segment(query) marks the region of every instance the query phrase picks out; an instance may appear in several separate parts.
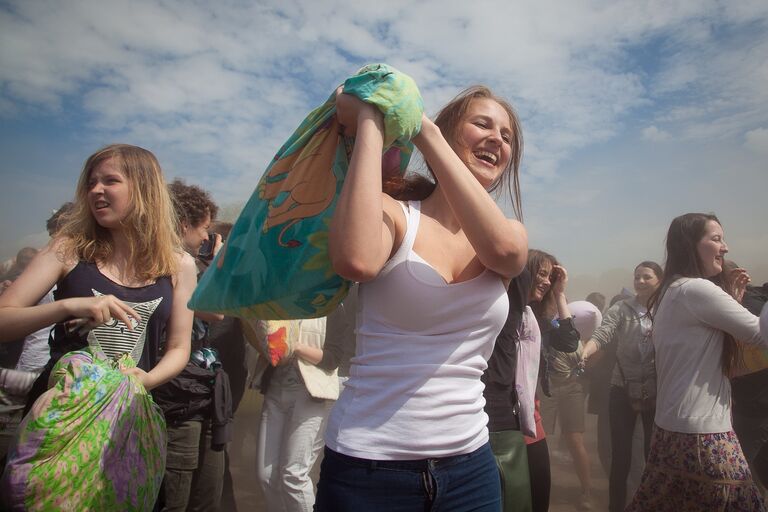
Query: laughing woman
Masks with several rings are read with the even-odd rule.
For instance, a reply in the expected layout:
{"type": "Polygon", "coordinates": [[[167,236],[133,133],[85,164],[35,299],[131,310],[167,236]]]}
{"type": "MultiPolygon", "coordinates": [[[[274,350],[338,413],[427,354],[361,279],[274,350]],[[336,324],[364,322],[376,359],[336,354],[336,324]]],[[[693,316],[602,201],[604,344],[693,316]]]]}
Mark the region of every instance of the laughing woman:
{"type": "Polygon", "coordinates": [[[641,482],[628,511],[668,511],[672,512],[728,510],[749,511],[765,510],[763,499],[755,485],[731,423],[731,389],[728,376],[739,359],[739,350],[735,340],[768,347],[768,310],[763,309],[762,322],[710,279],[723,271],[723,258],[727,250],[722,225],[713,214],[688,213],[674,219],[669,228],[666,244],[667,260],[661,285],[649,302],[653,323],[653,339],[657,374],[657,398],[654,430],[647,464],[641,482]]]}
{"type": "Polygon", "coordinates": [[[317,511],[405,511],[435,509],[443,504],[451,510],[499,511],[502,503],[498,471],[490,449],[481,377],[509,310],[505,282],[519,274],[526,263],[527,235],[522,223],[506,218],[488,192],[513,181],[516,211],[520,210],[517,174],[522,148],[521,127],[512,108],[484,87],[474,87],[463,92],[440,111],[435,122],[423,117],[421,131],[413,141],[422,154],[435,180],[382,181],[383,120],[379,111],[343,93],[337,97],[337,115],[347,134],[357,132],[350,165],[330,231],[330,253],[334,268],[340,275],[361,283],[358,295],[357,353],[351,362],[350,377],[330,416],[316,504],[317,511]]]}
{"type": "Polygon", "coordinates": [[[542,357],[539,375],[540,386],[537,392],[540,420],[537,424],[537,435],[535,439],[526,437],[533,507],[534,511],[549,510],[550,477],[549,454],[545,430],[553,434],[556,418],[560,419],[563,436],[567,441],[582,488],[579,505],[583,509],[591,508],[591,478],[588,454],[584,444],[584,407],[583,378],[572,371],[568,361],[578,358],[580,335],[576,328],[565,296],[568,278],[566,270],[553,255],[537,249],[530,249],[528,258],[527,268],[533,279],[528,300],[540,328],[542,357]]]}

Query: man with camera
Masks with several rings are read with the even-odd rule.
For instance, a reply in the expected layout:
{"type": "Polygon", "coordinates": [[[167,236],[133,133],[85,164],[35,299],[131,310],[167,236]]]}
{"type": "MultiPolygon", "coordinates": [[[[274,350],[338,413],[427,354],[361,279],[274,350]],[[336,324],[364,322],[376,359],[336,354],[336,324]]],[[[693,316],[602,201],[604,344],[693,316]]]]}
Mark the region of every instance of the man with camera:
{"type": "MultiPolygon", "coordinates": [[[[155,400],[163,411],[166,419],[168,436],[166,469],[159,499],[160,509],[164,511],[219,511],[222,493],[225,464],[225,448],[230,436],[229,426],[232,416],[231,395],[228,376],[223,369],[216,350],[209,346],[209,324],[223,320],[223,315],[196,311],[192,334],[192,354],[189,362],[181,374],[153,392],[155,400]]],[[[180,234],[185,250],[197,260],[200,275],[207,269],[208,265],[223,243],[222,236],[209,232],[211,224],[219,209],[204,189],[176,179],[168,186],[179,220],[180,234]]]]}

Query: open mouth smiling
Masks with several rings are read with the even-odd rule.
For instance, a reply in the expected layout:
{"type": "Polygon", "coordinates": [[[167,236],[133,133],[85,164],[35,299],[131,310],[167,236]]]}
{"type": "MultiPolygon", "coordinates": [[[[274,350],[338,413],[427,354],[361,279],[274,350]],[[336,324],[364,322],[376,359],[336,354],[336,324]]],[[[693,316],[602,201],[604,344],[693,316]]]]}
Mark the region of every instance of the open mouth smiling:
{"type": "Polygon", "coordinates": [[[486,151],[476,151],[472,153],[476,158],[485,162],[491,165],[495,165],[498,160],[498,156],[492,152],[486,151]]]}

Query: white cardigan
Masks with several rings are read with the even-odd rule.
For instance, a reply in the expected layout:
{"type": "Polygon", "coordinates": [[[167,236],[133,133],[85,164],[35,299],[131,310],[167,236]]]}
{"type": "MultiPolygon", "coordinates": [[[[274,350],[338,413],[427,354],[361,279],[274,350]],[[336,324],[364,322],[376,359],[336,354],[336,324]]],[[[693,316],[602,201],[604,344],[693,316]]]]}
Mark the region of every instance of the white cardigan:
{"type": "MultiPolygon", "coordinates": [[[[326,371],[299,358],[296,358],[299,370],[309,394],[315,398],[335,400],[339,397],[339,382],[336,368],[330,371],[326,371]]],[[[326,339],[326,317],[312,319],[304,319],[299,321],[299,333],[298,338],[300,343],[316,348],[323,349],[326,339]]]]}
{"type": "MultiPolygon", "coordinates": [[[[338,371],[336,367],[330,370],[325,370],[304,361],[297,357],[286,363],[296,365],[308,392],[313,398],[336,400],[339,395],[338,371]]],[[[313,319],[291,320],[293,324],[289,332],[289,342],[291,353],[293,350],[293,343],[298,342],[311,347],[322,349],[326,346],[326,317],[313,319]]],[[[256,319],[243,319],[242,323],[245,339],[260,353],[253,378],[258,383],[264,371],[269,365],[268,358],[264,353],[265,349],[265,338],[267,330],[265,321],[256,319]]],[[[334,341],[330,340],[328,344],[332,345],[334,341]]]]}
{"type": "MultiPolygon", "coordinates": [[[[672,283],[665,292],[654,317],[653,334],[658,382],[655,423],[664,430],[686,433],[714,433],[731,431],[731,391],[729,379],[722,373],[721,356],[725,331],[741,342],[768,347],[768,330],[760,328],[760,320],[712,282],[702,278],[680,278],[672,283]]],[[[768,325],[768,308],[764,308],[762,315],[764,326],[768,325]]]]}

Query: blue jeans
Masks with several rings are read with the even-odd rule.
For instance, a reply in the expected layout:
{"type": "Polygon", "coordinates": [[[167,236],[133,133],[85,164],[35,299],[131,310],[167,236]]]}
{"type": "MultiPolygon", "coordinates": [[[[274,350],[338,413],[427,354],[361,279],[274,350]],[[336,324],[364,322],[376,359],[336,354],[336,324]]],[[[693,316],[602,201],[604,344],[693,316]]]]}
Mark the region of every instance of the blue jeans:
{"type": "Polygon", "coordinates": [[[318,485],[315,507],[315,512],[371,512],[382,511],[393,512],[452,511],[501,512],[501,491],[499,474],[490,446],[487,444],[472,453],[436,459],[404,461],[376,461],[347,456],[325,448],[318,485]]]}

